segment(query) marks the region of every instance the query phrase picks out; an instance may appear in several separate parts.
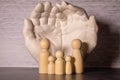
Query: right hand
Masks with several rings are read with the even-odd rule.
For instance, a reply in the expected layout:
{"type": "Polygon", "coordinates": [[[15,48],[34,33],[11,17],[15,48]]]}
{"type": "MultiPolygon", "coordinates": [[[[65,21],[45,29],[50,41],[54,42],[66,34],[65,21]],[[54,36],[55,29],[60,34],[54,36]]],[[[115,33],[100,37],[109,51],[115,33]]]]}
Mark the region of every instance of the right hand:
{"type": "Polygon", "coordinates": [[[25,41],[25,44],[27,48],[35,59],[38,61],[39,59],[39,55],[41,50],[40,49],[40,40],[44,38],[47,38],[50,42],[50,53],[51,51],[52,55],[55,55],[56,50],[61,49],[61,33],[59,24],[59,20],[58,22],[60,15],[59,17],[59,11],[57,7],[52,7],[50,3],[48,2],[43,3],[45,4],[40,3],[36,6],[31,15],[30,19],[25,19],[24,22],[24,26],[23,33],[25,41]]]}

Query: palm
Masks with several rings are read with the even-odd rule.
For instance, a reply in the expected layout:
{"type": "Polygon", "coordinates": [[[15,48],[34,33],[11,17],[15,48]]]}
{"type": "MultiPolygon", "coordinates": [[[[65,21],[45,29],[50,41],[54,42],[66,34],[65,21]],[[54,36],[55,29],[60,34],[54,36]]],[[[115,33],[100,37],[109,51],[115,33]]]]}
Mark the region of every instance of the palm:
{"type": "Polygon", "coordinates": [[[61,36],[59,35],[58,34],[58,28],[55,27],[55,25],[50,25],[46,24],[44,25],[34,26],[36,27],[35,31],[36,33],[36,37],[39,41],[40,40],[44,38],[47,38],[50,42],[50,52],[52,52],[52,55],[56,55],[54,54],[56,51],[56,50],[60,49],[60,40],[61,36]]]}

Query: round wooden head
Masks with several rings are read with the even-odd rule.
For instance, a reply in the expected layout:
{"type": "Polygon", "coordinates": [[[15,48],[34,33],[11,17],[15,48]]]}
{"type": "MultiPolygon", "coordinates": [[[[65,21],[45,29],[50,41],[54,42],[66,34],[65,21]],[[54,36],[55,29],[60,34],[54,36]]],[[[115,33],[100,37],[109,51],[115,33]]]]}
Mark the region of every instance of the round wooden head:
{"type": "Polygon", "coordinates": [[[55,58],[53,56],[49,56],[48,59],[49,62],[54,62],[55,58]]]}
{"type": "Polygon", "coordinates": [[[45,38],[41,40],[40,43],[40,47],[43,49],[48,49],[50,46],[49,40],[45,38]]]}
{"type": "Polygon", "coordinates": [[[82,44],[80,40],[78,39],[74,39],[73,41],[72,39],[71,45],[73,49],[77,49],[81,48],[81,44],[82,44]]]}
{"type": "Polygon", "coordinates": [[[66,56],[65,59],[67,61],[71,61],[71,57],[70,56],[66,56]]]}
{"type": "Polygon", "coordinates": [[[63,57],[63,52],[59,50],[56,52],[56,57],[59,58],[63,57]]]}

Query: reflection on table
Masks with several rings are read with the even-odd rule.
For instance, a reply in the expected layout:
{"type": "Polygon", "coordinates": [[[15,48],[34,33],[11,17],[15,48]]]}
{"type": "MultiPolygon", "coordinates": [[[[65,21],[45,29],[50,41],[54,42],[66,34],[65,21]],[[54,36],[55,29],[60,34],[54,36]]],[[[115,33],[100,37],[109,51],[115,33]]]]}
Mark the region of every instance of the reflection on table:
{"type": "Polygon", "coordinates": [[[44,74],[40,74],[39,76],[39,80],[83,80],[83,75],[79,74],[67,75],[50,75],[44,74]]]}

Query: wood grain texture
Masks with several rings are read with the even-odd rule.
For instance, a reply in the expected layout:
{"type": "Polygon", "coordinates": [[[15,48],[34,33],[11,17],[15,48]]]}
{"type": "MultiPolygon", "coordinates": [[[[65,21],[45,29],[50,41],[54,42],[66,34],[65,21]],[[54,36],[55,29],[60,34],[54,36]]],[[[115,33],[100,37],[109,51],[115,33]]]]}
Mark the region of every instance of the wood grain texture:
{"type": "MultiPolygon", "coordinates": [[[[62,1],[62,0],[19,0],[0,0],[0,67],[37,67],[37,63],[35,61],[31,56],[27,50],[24,45],[24,41],[22,33],[23,25],[23,19],[29,17],[30,14],[36,4],[41,1],[50,1],[55,4],[56,3],[62,1]]],[[[120,0],[66,0],[67,2],[79,7],[83,7],[87,11],[88,15],[95,15],[99,26],[98,39],[98,44],[96,48],[94,50],[88,57],[85,61],[85,66],[88,67],[113,67],[120,68],[120,0]]]]}

